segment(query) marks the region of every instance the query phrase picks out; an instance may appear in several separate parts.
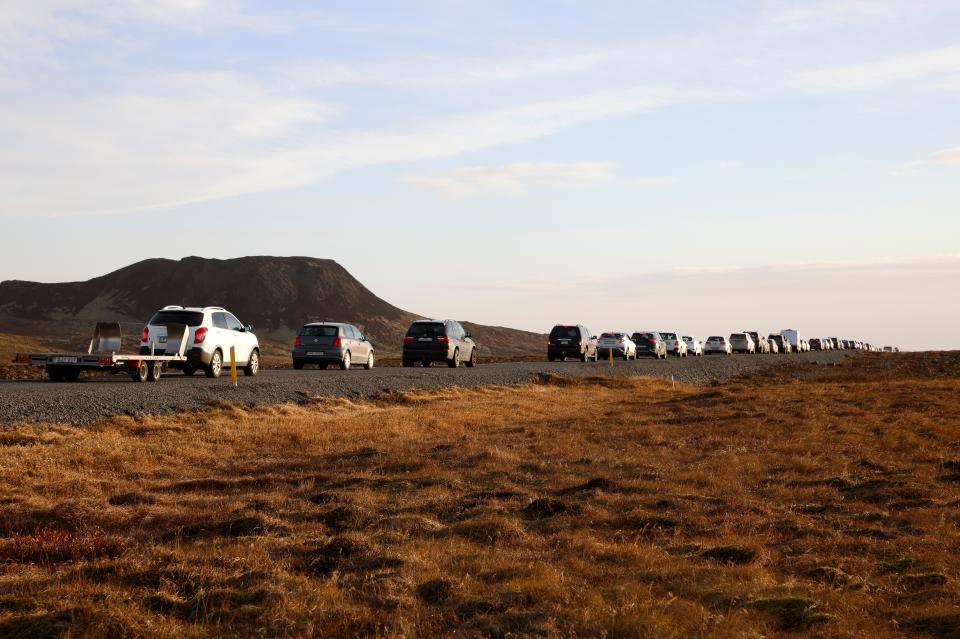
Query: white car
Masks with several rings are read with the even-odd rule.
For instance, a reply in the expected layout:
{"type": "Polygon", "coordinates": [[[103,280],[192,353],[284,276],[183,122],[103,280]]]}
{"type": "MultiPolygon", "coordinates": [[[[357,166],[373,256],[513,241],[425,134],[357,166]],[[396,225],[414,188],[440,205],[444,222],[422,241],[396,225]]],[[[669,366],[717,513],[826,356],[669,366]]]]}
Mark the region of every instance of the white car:
{"type": "Polygon", "coordinates": [[[686,357],[688,353],[687,345],[681,337],[682,337],[680,333],[674,332],[658,331],[666,344],[667,353],[676,355],[678,357],[686,357]]]}
{"type": "Polygon", "coordinates": [[[703,356],[703,346],[700,341],[691,336],[681,336],[686,345],[688,354],[695,356],[703,356]]]}
{"type": "Polygon", "coordinates": [[[708,355],[716,353],[727,355],[732,355],[732,348],[726,337],[722,336],[710,336],[704,344],[703,352],[708,355]]]}
{"type": "Polygon", "coordinates": [[[747,333],[732,333],[729,340],[734,353],[755,354],[756,350],[756,346],[751,336],[747,333]]]}
{"type": "Polygon", "coordinates": [[[597,346],[597,352],[600,359],[609,358],[612,354],[625,360],[633,359],[637,359],[636,345],[632,340],[629,333],[613,331],[602,333],[597,346]]]}
{"type": "MultiPolygon", "coordinates": [[[[185,375],[191,375],[201,368],[209,378],[218,378],[226,364],[229,368],[231,347],[234,351],[237,366],[248,376],[258,375],[260,363],[259,342],[251,326],[242,324],[235,316],[221,307],[196,307],[166,306],[157,312],[142,330],[140,345],[140,354],[154,353],[163,354],[168,349],[167,326],[172,324],[185,325],[188,331],[184,353],[187,358],[185,362],[171,362],[169,367],[182,369],[185,375]]],[[[176,338],[171,338],[171,353],[176,351],[172,341],[176,338]]]]}

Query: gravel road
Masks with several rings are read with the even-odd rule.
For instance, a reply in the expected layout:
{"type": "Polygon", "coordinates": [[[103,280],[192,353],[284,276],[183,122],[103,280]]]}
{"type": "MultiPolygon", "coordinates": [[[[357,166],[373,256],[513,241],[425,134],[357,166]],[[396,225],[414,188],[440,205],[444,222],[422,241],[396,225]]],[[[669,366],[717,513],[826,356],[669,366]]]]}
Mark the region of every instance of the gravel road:
{"type": "Polygon", "coordinates": [[[605,375],[620,376],[653,376],[695,385],[702,385],[787,362],[837,362],[848,355],[842,351],[788,355],[747,355],[653,359],[591,363],[567,362],[515,362],[482,364],[472,369],[434,366],[430,368],[387,368],[339,370],[264,370],[255,378],[240,376],[238,389],[233,387],[228,376],[215,380],[198,375],[188,378],[177,372],[166,374],[159,383],[136,384],[126,375],[105,376],[101,375],[82,376],[77,383],[20,380],[0,382],[0,423],[35,422],[86,424],[114,415],[154,415],[199,409],[219,400],[250,406],[291,402],[302,403],[315,396],[337,396],[353,398],[370,398],[386,392],[459,386],[510,385],[528,382],[542,374],[573,376],[605,375]]]}

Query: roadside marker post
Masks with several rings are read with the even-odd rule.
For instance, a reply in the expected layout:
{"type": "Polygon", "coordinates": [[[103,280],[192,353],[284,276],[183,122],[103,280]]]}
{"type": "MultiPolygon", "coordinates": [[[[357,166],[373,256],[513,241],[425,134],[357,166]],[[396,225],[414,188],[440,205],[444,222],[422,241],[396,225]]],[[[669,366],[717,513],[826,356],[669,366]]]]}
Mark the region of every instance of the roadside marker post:
{"type": "Polygon", "coordinates": [[[610,366],[612,367],[613,365],[613,351],[611,347],[609,350],[608,348],[610,366]]]}
{"type": "Polygon", "coordinates": [[[231,376],[232,383],[236,388],[238,385],[238,379],[236,363],[235,351],[235,347],[231,345],[230,350],[231,376]]]}

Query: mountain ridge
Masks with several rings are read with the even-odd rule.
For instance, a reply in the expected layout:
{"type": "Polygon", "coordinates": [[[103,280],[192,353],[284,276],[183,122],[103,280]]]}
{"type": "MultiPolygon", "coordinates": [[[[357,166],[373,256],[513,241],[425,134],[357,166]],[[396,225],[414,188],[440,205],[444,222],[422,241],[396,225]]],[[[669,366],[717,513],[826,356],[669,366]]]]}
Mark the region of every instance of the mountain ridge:
{"type": "MultiPolygon", "coordinates": [[[[17,280],[0,281],[0,320],[19,329],[33,325],[32,333],[44,330],[60,338],[67,331],[80,334],[84,323],[116,320],[129,325],[145,322],[158,309],[169,304],[188,306],[222,306],[253,327],[260,337],[282,342],[291,339],[302,323],[327,319],[352,323],[368,334],[383,352],[398,352],[408,324],[422,316],[392,305],[371,291],[333,259],[302,256],[253,256],[225,259],[192,256],[179,259],[149,258],[84,281],[46,283],[17,280]]],[[[495,355],[528,354],[541,350],[542,335],[521,330],[464,322],[484,352],[495,355]]]]}

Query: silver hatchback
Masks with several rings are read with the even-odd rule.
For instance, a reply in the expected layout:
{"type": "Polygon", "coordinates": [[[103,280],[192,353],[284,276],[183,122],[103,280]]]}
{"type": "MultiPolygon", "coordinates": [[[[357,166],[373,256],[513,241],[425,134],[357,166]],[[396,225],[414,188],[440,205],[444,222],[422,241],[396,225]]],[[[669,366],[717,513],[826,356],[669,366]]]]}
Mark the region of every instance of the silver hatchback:
{"type": "Polygon", "coordinates": [[[325,369],[330,365],[336,365],[345,370],[349,369],[353,362],[361,363],[366,370],[374,367],[374,352],[372,344],[355,326],[345,323],[323,322],[304,324],[294,341],[292,351],[293,368],[299,370],[307,364],[317,364],[321,369],[325,369]]]}

